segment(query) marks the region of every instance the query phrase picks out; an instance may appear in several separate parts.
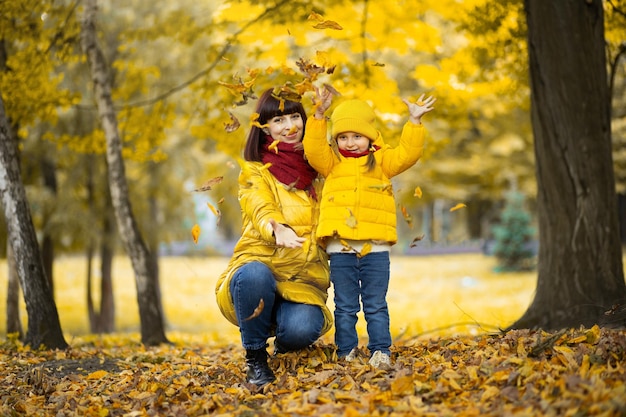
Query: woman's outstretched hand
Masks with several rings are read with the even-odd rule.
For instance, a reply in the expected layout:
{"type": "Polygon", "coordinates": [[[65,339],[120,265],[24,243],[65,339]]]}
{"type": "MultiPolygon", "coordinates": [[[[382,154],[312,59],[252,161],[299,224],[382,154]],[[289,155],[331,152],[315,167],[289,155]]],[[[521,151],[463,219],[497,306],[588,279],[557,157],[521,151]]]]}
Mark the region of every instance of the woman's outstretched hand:
{"type": "Polygon", "coordinates": [[[410,121],[416,124],[421,124],[421,118],[424,114],[433,110],[434,109],[433,105],[437,99],[432,96],[428,96],[426,99],[423,93],[415,103],[410,102],[408,99],[402,99],[407,106],[410,114],[410,121]]]}
{"type": "Polygon", "coordinates": [[[322,89],[315,87],[316,96],[314,100],[315,110],[315,118],[319,119],[323,119],[325,113],[330,107],[332,103],[332,100],[335,94],[324,86],[322,89]]]}
{"type": "Polygon", "coordinates": [[[288,248],[302,247],[306,239],[298,236],[293,229],[282,224],[278,223],[273,219],[268,220],[273,230],[276,242],[276,245],[288,248]]]}

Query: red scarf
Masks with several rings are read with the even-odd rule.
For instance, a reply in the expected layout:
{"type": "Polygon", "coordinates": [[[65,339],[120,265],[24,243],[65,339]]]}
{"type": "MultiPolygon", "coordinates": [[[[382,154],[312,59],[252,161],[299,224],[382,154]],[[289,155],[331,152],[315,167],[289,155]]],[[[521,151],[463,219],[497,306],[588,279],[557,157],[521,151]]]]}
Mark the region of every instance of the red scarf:
{"type": "Polygon", "coordinates": [[[283,184],[288,185],[301,190],[306,190],[316,200],[316,194],[313,185],[313,180],[317,177],[318,173],[311,167],[304,157],[304,152],[301,143],[291,143],[279,142],[275,148],[269,150],[269,146],[275,141],[268,135],[263,145],[262,160],[264,164],[271,163],[269,170],[276,179],[283,184]]]}
{"type": "Polygon", "coordinates": [[[370,148],[365,151],[357,153],[346,150],[338,149],[341,154],[342,155],[347,158],[354,157],[352,158],[357,158],[368,155],[370,152],[374,152],[380,149],[381,148],[377,145],[372,145],[370,148]]]}

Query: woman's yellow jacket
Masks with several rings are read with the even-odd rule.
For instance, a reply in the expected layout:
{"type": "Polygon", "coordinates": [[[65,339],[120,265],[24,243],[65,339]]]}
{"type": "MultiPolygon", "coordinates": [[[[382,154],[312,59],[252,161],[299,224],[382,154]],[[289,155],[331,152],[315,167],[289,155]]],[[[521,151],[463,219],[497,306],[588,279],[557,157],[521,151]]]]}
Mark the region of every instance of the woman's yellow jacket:
{"type": "MultiPolygon", "coordinates": [[[[330,284],[327,254],[317,245],[315,234],[319,211],[319,202],[302,190],[294,189],[277,181],[273,175],[258,162],[243,162],[242,170],[239,177],[239,200],[242,212],[242,233],[227,268],[219,278],[216,287],[216,296],[218,305],[221,311],[228,320],[237,325],[237,319],[230,291],[230,280],[234,272],[244,264],[255,261],[262,262],[270,268],[275,276],[279,295],[286,300],[294,302],[320,306],[325,318],[322,334],[331,329],[333,321],[332,314],[326,305],[327,293],[330,284]],[[277,247],[269,219],[289,226],[301,237],[308,238],[302,248],[291,248],[277,247]]],[[[316,179],[315,184],[318,196],[321,190],[321,181],[316,179]]]]}
{"type": "Polygon", "coordinates": [[[332,142],[328,142],[327,121],[310,117],[307,121],[303,142],[305,149],[305,155],[309,162],[325,179],[321,200],[321,208],[317,236],[323,246],[325,238],[334,237],[353,240],[370,240],[383,241],[392,244],[397,243],[396,218],[396,209],[392,186],[390,179],[414,165],[423,154],[424,138],[424,126],[408,122],[404,125],[399,145],[395,148],[385,145],[379,133],[373,143],[381,148],[374,152],[376,166],[371,172],[366,168],[367,157],[353,158],[346,158],[333,150],[332,142]]]}

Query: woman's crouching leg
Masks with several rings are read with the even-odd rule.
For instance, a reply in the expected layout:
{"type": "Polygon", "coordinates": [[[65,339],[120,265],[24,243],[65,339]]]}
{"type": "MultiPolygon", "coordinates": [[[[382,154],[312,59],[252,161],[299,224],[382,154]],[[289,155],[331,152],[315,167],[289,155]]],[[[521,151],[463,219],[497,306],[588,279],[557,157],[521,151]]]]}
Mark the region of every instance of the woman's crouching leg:
{"type": "Polygon", "coordinates": [[[297,303],[281,300],[276,311],[277,328],[276,329],[276,342],[277,351],[290,351],[302,349],[312,344],[320,337],[324,322],[324,316],[322,310],[319,306],[297,303]]]}

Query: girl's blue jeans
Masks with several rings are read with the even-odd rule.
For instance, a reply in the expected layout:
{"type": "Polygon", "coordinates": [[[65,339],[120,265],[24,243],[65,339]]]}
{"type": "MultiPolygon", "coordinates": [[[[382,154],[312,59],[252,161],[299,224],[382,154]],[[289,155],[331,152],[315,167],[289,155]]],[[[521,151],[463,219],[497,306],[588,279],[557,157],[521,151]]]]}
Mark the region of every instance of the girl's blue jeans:
{"type": "Polygon", "coordinates": [[[369,340],[368,349],[373,354],[376,350],[390,355],[391,337],[389,327],[390,322],[386,298],[390,276],[390,267],[389,252],[372,252],[360,258],[354,253],[330,253],[330,277],[334,287],[335,317],[335,342],[338,348],[337,355],[344,358],[354,348],[358,346],[358,337],[356,329],[357,319],[357,314],[360,310],[360,302],[362,302],[369,340]]]}
{"type": "Polygon", "coordinates": [[[291,302],[284,299],[277,294],[275,278],[271,271],[264,263],[254,261],[244,265],[234,272],[230,282],[230,291],[234,304],[241,336],[242,344],[245,349],[255,350],[266,347],[268,338],[275,334],[277,344],[284,350],[288,351],[301,349],[310,345],[320,337],[324,322],[323,312],[319,306],[291,302]],[[257,317],[247,320],[259,306],[261,298],[265,306],[257,317]]]}

